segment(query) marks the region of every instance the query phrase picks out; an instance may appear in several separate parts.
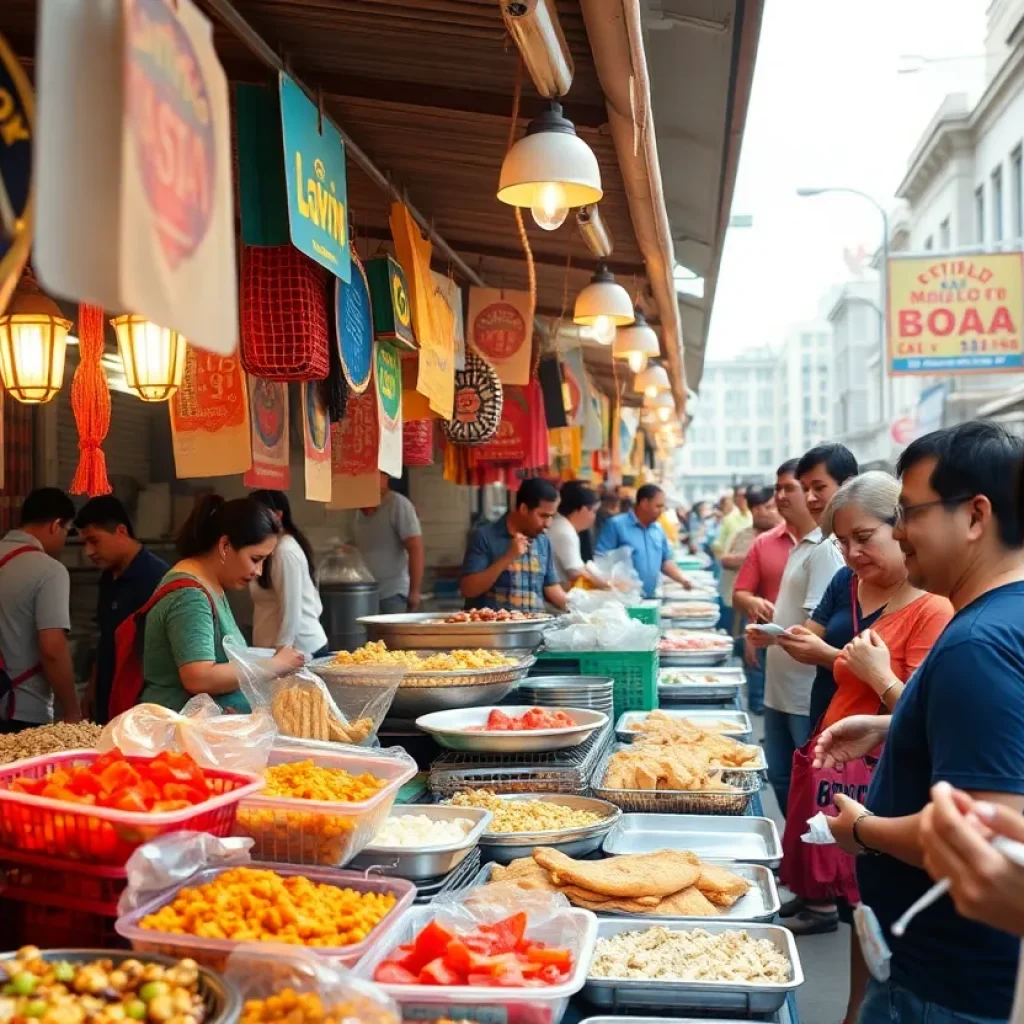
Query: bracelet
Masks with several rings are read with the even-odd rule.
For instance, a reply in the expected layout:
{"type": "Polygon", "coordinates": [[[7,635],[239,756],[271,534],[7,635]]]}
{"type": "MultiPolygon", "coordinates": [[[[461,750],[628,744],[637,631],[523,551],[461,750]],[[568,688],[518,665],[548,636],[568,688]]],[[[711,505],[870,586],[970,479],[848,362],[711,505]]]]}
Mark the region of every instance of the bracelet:
{"type": "Polygon", "coordinates": [[[880,701],[884,704],[885,702],[885,697],[887,693],[899,684],[899,680],[893,680],[881,693],[879,696],[880,701]]]}
{"type": "Polygon", "coordinates": [[[880,851],[876,850],[865,845],[860,838],[858,828],[861,821],[869,817],[874,816],[872,812],[868,811],[863,811],[854,821],[851,828],[852,837],[860,850],[860,853],[875,856],[880,855],[880,851]]]}

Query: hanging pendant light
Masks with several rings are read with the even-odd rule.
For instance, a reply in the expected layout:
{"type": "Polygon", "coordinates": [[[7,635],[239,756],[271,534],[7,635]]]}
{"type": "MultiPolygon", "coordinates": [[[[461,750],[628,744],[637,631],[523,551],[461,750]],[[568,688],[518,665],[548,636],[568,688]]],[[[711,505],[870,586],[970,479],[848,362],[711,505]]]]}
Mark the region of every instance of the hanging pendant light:
{"type": "Polygon", "coordinates": [[[572,122],[563,117],[561,104],[552,101],[547,110],[529,124],[526,134],[513,145],[506,155],[502,164],[497,195],[500,201],[515,207],[530,208],[535,222],[545,230],[555,230],[564,222],[570,209],[598,202],[603,194],[597,159],[587,143],[577,136],[572,122]]]}
{"type": "Polygon", "coordinates": [[[667,372],[664,367],[659,364],[651,364],[634,378],[634,390],[641,392],[649,399],[654,399],[659,393],[671,391],[671,384],[667,372]]]}
{"type": "Polygon", "coordinates": [[[26,270],[4,315],[0,317],[0,377],[7,394],[25,404],[43,404],[52,400],[63,384],[67,337],[72,324],[64,318],[58,305],[40,290],[30,271],[26,270]]]}
{"type": "Polygon", "coordinates": [[[670,392],[660,392],[653,400],[653,404],[658,420],[663,424],[667,424],[675,415],[676,410],[674,398],[670,392]]]}
{"type": "Polygon", "coordinates": [[[636,374],[644,370],[650,357],[655,357],[661,352],[657,335],[649,325],[642,311],[637,308],[633,324],[618,329],[615,336],[612,352],[612,357],[627,360],[631,370],[636,374]]]}
{"type": "Polygon", "coordinates": [[[187,348],[186,339],[178,332],[158,326],[145,318],[134,314],[124,314],[109,321],[115,330],[127,388],[145,402],[163,402],[169,400],[181,385],[187,348]]]}
{"type": "Polygon", "coordinates": [[[597,341],[603,344],[609,344],[614,340],[617,327],[634,323],[635,315],[632,303],[626,290],[616,282],[613,274],[603,265],[599,265],[591,281],[578,295],[575,303],[573,320],[577,324],[591,327],[597,341]]]}

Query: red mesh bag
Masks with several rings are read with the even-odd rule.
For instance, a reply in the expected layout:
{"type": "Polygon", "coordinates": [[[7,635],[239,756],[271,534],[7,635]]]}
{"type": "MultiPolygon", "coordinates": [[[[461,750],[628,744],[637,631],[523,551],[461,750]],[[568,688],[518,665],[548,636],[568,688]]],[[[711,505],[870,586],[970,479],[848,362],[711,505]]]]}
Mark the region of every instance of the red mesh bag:
{"type": "Polygon", "coordinates": [[[434,420],[416,420],[403,422],[403,464],[407,466],[428,466],[433,464],[433,442],[434,420]]]}
{"type": "Polygon", "coordinates": [[[243,246],[242,258],[241,303],[241,359],[245,370],[252,375],[275,381],[321,381],[329,375],[329,361],[327,307],[327,271],[290,245],[268,247],[243,246]]]}

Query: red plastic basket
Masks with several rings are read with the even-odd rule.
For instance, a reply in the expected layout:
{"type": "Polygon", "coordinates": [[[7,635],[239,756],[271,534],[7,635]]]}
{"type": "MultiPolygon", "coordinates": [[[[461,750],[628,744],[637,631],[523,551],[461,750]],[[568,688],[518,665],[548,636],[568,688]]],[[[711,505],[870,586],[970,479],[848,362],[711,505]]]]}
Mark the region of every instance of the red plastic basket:
{"type": "Polygon", "coordinates": [[[128,943],[115,932],[116,917],[73,908],[69,909],[25,901],[20,896],[9,900],[0,898],[0,949],[15,950],[23,946],[30,945],[43,949],[120,949],[128,947],[128,943]]]}
{"type": "Polygon", "coordinates": [[[124,866],[101,865],[0,849],[0,866],[5,882],[2,892],[4,898],[67,910],[73,910],[113,917],[117,915],[118,901],[127,884],[126,870],[124,866]]]}
{"type": "MultiPolygon", "coordinates": [[[[96,863],[122,865],[136,848],[168,832],[188,830],[226,836],[231,833],[240,801],[260,790],[265,781],[257,774],[205,769],[206,776],[216,795],[203,803],[176,811],[159,813],[133,813],[102,807],[89,807],[12,791],[8,788],[16,777],[42,778],[59,768],[90,764],[100,756],[98,752],[79,750],[47,755],[15,762],[0,769],[0,844],[16,851],[72,860],[90,860],[96,863]]],[[[134,757],[127,760],[143,764],[148,758],[134,757]]]]}

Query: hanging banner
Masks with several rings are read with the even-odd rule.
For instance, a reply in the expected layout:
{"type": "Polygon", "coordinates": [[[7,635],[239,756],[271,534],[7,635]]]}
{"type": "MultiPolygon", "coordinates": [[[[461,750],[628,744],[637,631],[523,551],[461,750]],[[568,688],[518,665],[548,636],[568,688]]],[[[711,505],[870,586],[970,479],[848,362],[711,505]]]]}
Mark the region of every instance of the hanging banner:
{"type": "Polygon", "coordinates": [[[351,391],[359,395],[366,390],[371,376],[374,346],[374,333],[369,290],[366,274],[361,263],[353,252],[351,256],[353,266],[351,281],[346,283],[337,278],[334,301],[335,333],[342,372],[351,391]]]}
{"type": "Polygon", "coordinates": [[[450,419],[453,413],[454,393],[454,351],[452,315],[433,279],[430,268],[432,243],[424,237],[405,206],[396,203],[391,206],[391,228],[397,256],[406,273],[410,291],[413,323],[420,350],[416,389],[429,399],[431,409],[444,419],[450,419]]]}
{"type": "Polygon", "coordinates": [[[374,507],[380,503],[379,450],[377,415],[377,396],[373,388],[361,395],[349,397],[344,420],[332,426],[332,494],[329,508],[336,509],[361,508],[374,507]]]}
{"type": "Polygon", "coordinates": [[[303,417],[304,443],[305,489],[307,500],[327,503],[331,498],[331,446],[330,423],[327,407],[324,403],[319,382],[303,382],[301,386],[301,398],[303,417]]]}
{"type": "Polygon", "coordinates": [[[466,340],[461,288],[457,285],[452,277],[435,271],[431,271],[433,279],[452,316],[453,324],[454,368],[457,372],[465,369],[466,340]]]}
{"type": "Polygon", "coordinates": [[[288,384],[248,376],[248,385],[251,432],[252,468],[243,477],[244,486],[255,489],[265,488],[287,491],[290,486],[288,396],[288,384]]]}
{"type": "Polygon", "coordinates": [[[487,288],[471,287],[469,292],[468,341],[493,364],[503,384],[527,385],[530,375],[532,324],[530,318],[529,292],[487,288]]]}
{"type": "Polygon", "coordinates": [[[568,427],[583,426],[585,415],[584,410],[585,404],[584,399],[588,383],[582,350],[577,348],[563,352],[562,357],[563,387],[564,398],[568,427]]]}
{"type": "Polygon", "coordinates": [[[99,4],[49,0],[39,8],[36,79],[40,102],[36,173],[37,203],[34,267],[46,290],[112,310],[128,310],[187,337],[192,345],[224,356],[237,348],[238,323],[231,141],[227,81],[214,49],[212,25],[191,0],[123,0],[99,4]]]}
{"type": "Polygon", "coordinates": [[[395,478],[402,475],[402,398],[400,358],[396,349],[387,342],[378,342],[375,347],[374,372],[377,398],[378,442],[378,469],[395,478]]]}
{"type": "Polygon", "coordinates": [[[888,337],[889,371],[892,375],[990,373],[1019,371],[1024,365],[1021,324],[1024,319],[1024,255],[1018,251],[954,257],[922,258],[890,258],[888,265],[888,337]]]}
{"type": "Polygon", "coordinates": [[[241,237],[243,245],[268,247],[288,244],[290,240],[287,199],[287,184],[283,159],[282,127],[278,91],[260,85],[238,84],[234,86],[241,237]]]}
{"type": "Polygon", "coordinates": [[[317,107],[287,74],[279,72],[279,88],[285,169],[288,197],[288,215],[292,245],[342,280],[348,282],[351,278],[348,230],[347,185],[344,144],[336,128],[326,119],[321,117],[317,107]]]}
{"type": "MultiPolygon", "coordinates": [[[[0,195],[6,197],[0,211],[0,316],[4,312],[25,265],[32,242],[34,215],[31,186],[33,157],[34,108],[30,84],[20,64],[4,40],[0,36],[0,195]]],[[[2,487],[2,449],[0,445],[0,487],[2,487]]]]}
{"type": "Polygon", "coordinates": [[[182,479],[242,474],[252,467],[252,454],[246,383],[238,358],[219,356],[188,347],[182,384],[168,403],[176,475],[182,479]]]}
{"type": "Polygon", "coordinates": [[[526,458],[528,451],[528,441],[531,435],[531,409],[523,388],[510,385],[503,388],[503,402],[501,419],[494,438],[476,448],[478,460],[494,462],[521,462],[526,458]]]}
{"type": "Polygon", "coordinates": [[[406,351],[415,351],[417,346],[412,324],[412,314],[406,278],[401,266],[389,255],[385,254],[365,261],[365,267],[371,296],[374,331],[376,339],[390,341],[406,351]]]}

